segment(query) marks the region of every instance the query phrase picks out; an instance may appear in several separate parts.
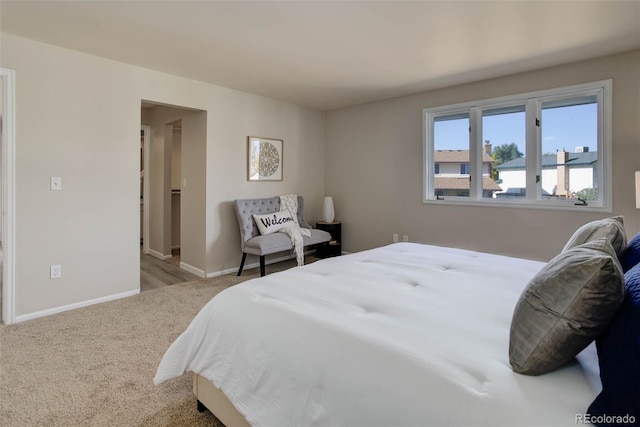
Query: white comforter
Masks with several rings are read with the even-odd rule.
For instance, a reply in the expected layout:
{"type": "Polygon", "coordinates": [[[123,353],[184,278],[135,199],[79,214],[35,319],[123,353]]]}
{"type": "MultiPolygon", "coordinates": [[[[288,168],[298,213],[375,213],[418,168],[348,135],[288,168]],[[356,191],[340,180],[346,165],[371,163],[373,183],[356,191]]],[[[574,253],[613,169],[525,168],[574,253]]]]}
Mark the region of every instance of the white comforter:
{"type": "Polygon", "coordinates": [[[199,313],[185,332],[167,350],[155,376],[156,384],[190,371],[200,374],[218,386],[253,426],[348,426],[575,425],[576,414],[582,414],[600,390],[595,351],[590,347],[578,357],[578,362],[537,378],[512,373],[508,360],[509,329],[513,308],[523,288],[544,263],[467,251],[407,243],[399,243],[368,251],[329,259],[239,284],[218,294],[199,313]]]}

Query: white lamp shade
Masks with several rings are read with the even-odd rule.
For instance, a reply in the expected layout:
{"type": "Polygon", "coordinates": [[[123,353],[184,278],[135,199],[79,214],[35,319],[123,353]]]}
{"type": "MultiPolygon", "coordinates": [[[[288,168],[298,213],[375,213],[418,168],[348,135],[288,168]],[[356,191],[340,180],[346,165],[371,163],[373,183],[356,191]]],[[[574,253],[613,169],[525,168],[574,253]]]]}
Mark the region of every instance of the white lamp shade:
{"type": "Polygon", "coordinates": [[[334,204],[333,201],[332,197],[326,197],[324,198],[323,207],[323,221],[329,223],[333,222],[335,218],[334,204]]]}

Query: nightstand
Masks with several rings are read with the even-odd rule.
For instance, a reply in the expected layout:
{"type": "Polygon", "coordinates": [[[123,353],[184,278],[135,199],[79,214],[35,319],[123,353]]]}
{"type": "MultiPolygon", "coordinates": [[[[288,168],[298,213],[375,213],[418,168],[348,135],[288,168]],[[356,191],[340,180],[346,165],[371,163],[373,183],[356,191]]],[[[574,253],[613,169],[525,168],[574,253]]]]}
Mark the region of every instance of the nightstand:
{"type": "Polygon", "coordinates": [[[316,224],[316,228],[327,232],[331,234],[331,241],[329,242],[318,244],[316,248],[316,256],[319,258],[327,258],[341,255],[341,222],[336,221],[329,223],[322,221],[318,221],[316,224]]]}

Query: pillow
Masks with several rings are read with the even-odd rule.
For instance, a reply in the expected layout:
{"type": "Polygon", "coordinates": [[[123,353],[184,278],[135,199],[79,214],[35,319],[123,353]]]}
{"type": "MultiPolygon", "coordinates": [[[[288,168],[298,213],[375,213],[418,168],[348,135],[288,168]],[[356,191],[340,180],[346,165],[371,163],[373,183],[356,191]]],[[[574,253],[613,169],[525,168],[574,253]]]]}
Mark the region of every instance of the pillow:
{"type": "Polygon", "coordinates": [[[625,273],[640,262],[640,232],[629,241],[627,246],[620,257],[621,265],[625,273]]]}
{"type": "Polygon", "coordinates": [[[563,251],[601,237],[606,237],[611,243],[617,256],[620,256],[626,246],[626,234],[624,229],[623,216],[618,216],[609,218],[593,221],[583,225],[575,231],[564,247],[563,251]]]}
{"type": "Polygon", "coordinates": [[[254,220],[259,230],[262,235],[273,233],[278,231],[283,228],[296,223],[289,212],[285,210],[263,215],[253,214],[254,220]]]}
{"type": "Polygon", "coordinates": [[[607,238],[600,238],[567,250],[554,257],[544,268],[533,277],[521,295],[513,314],[510,333],[509,356],[511,367],[516,372],[528,375],[539,375],[552,371],[570,360],[602,333],[615,314],[623,300],[625,292],[623,274],[612,245],[607,238]]]}
{"type": "MultiPolygon", "coordinates": [[[[626,288],[626,296],[617,314],[605,332],[596,341],[603,389],[590,406],[587,412],[593,417],[606,415],[621,416],[629,415],[634,416],[636,420],[640,420],[640,264],[637,264],[625,274],[626,288]]],[[[600,426],[608,423],[595,423],[600,426]]]]}

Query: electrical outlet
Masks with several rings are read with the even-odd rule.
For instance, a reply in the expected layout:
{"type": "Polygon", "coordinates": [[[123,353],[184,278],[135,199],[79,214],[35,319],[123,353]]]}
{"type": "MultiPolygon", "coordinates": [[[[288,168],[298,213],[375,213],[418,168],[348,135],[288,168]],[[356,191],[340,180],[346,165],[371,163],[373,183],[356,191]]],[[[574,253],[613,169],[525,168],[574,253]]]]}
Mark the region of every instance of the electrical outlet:
{"type": "Polygon", "coordinates": [[[399,237],[398,234],[394,233],[392,236],[392,241],[393,243],[397,243],[399,241],[399,237]]]}
{"type": "Polygon", "coordinates": [[[402,237],[402,241],[404,242],[408,242],[409,240],[407,235],[403,235],[402,237]]]}
{"type": "Polygon", "coordinates": [[[50,180],[50,190],[54,191],[58,191],[62,190],[62,184],[61,177],[51,177],[50,180]]]}
{"type": "Polygon", "coordinates": [[[62,269],[61,265],[51,265],[50,268],[50,278],[53,279],[61,278],[62,274],[62,269]]]}

